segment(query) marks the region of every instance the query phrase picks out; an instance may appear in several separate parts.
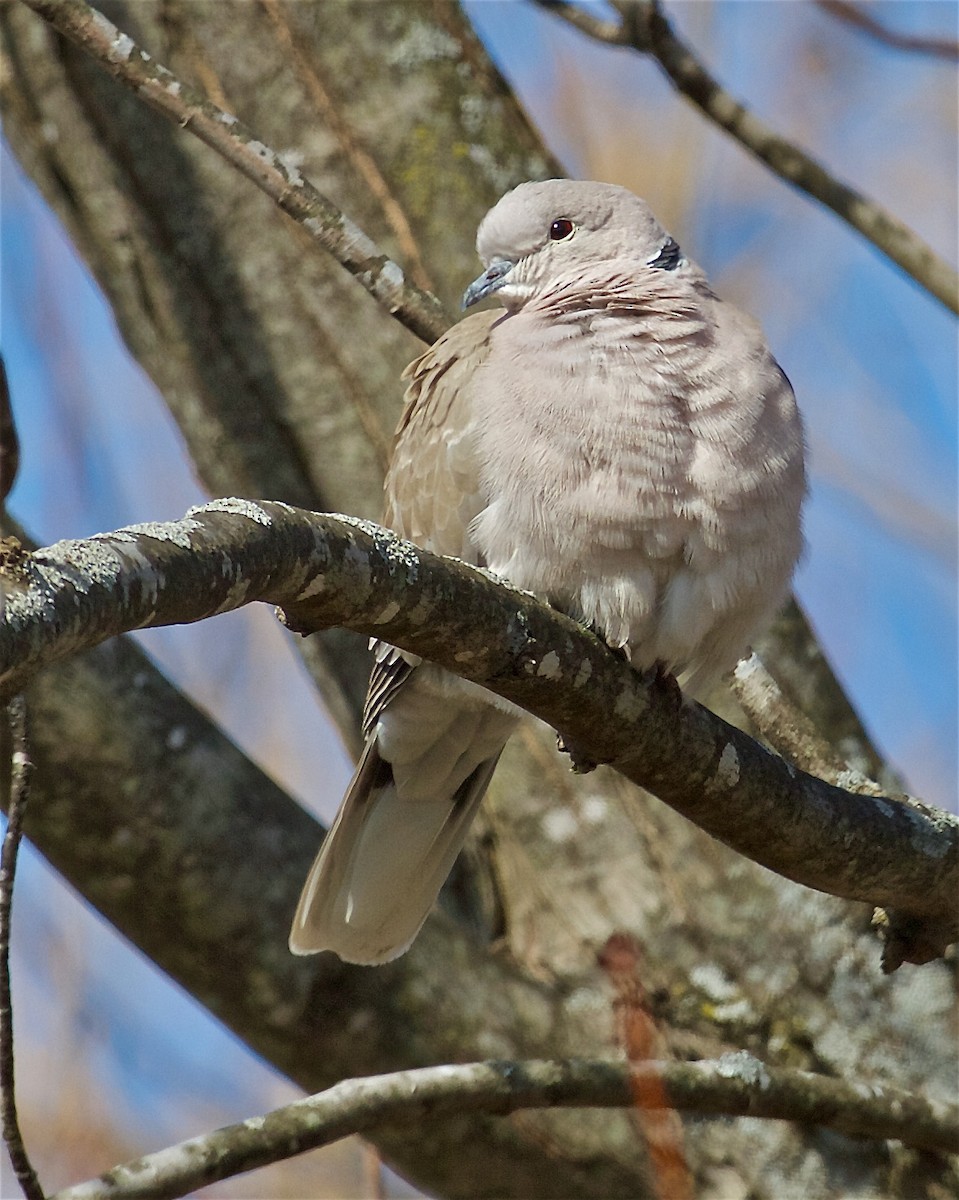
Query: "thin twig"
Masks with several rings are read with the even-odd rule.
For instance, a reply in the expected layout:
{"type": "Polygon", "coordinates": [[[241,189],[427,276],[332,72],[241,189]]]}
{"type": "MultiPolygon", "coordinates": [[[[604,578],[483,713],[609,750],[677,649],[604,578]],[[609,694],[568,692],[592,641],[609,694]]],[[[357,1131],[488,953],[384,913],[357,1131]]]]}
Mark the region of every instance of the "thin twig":
{"type": "Polygon", "coordinates": [[[757,654],[753,652],[739,662],[729,678],[730,686],[744,712],[759,732],[775,749],[796,766],[834,784],[866,794],[882,795],[883,789],[849,766],[820,734],[810,720],[784,694],[757,654]]]}
{"type": "Polygon", "coordinates": [[[17,857],[22,834],[22,823],[29,795],[29,785],[32,768],[27,741],[25,702],[22,694],[11,699],[7,707],[12,749],[11,789],[7,825],[0,855],[0,1110],[3,1137],[16,1177],[27,1200],[44,1200],[44,1193],[26,1150],[19,1125],[15,1095],[15,1072],[13,1038],[13,1018],[9,966],[12,903],[17,857]]]}
{"type": "Polygon", "coordinates": [[[651,1062],[632,1069],[626,1063],[594,1061],[537,1062],[492,1062],[438,1066],[344,1081],[321,1093],[244,1122],[228,1126],[119,1166],[102,1176],[59,1192],[51,1200],[122,1200],[180,1197],[202,1186],[328,1144],[350,1134],[368,1132],[390,1122],[431,1122],[441,1115],[480,1112],[502,1114],[538,1107],[629,1107],[636,1079],[649,1074],[666,1085],[662,1101],[669,1107],[702,1114],[789,1120],[823,1126],[857,1136],[898,1140],[924,1149],[949,1152],[959,1148],[959,1115],[954,1106],[932,1102],[899,1090],[858,1084],[796,1070],[769,1067],[744,1051],[709,1062],[651,1062]]]}
{"type": "MultiPolygon", "coordinates": [[[[906,34],[892,29],[882,23],[863,7],[845,0],[815,0],[819,7],[828,14],[870,35],[877,40],[893,48],[939,57],[951,61],[959,61],[959,42],[949,38],[906,34]]],[[[954,14],[952,7],[945,10],[954,14]]]]}
{"type": "Polygon", "coordinates": [[[904,223],[871,199],[835,178],[818,162],[792,142],[780,136],[725,90],[674,32],[656,0],[616,0],[615,6],[623,18],[619,23],[594,19],[567,0],[535,0],[539,5],[595,39],[619,47],[626,46],[653,57],[682,94],[777,175],[832,210],[953,312],[959,312],[959,275],[904,223]]]}
{"type": "Polygon", "coordinates": [[[103,15],[82,0],[22,0],[27,5],[102,64],[118,81],[138,94],[146,103],[203,141],[267,194],[364,286],[385,309],[420,339],[432,343],[450,326],[451,319],[437,299],[407,280],[401,268],[368,236],[278,153],[261,141],[243,123],[202,96],[153,59],[103,15]]]}

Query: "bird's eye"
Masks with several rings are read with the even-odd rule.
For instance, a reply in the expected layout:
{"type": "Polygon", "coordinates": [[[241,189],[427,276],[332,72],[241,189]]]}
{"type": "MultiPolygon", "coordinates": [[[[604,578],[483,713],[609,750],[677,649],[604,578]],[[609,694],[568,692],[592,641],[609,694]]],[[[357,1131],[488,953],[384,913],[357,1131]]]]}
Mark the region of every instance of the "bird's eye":
{"type": "Polygon", "coordinates": [[[567,239],[572,235],[575,230],[575,224],[570,220],[565,218],[561,218],[556,220],[551,224],[549,232],[549,239],[552,241],[562,241],[567,239]]]}

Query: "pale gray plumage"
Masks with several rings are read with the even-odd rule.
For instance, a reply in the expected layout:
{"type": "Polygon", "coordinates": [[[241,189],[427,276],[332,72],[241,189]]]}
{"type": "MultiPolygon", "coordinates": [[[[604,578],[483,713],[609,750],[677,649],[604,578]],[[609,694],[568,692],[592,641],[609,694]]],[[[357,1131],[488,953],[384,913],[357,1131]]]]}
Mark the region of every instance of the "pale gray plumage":
{"type": "MultiPolygon", "coordinates": [[[[754,321],[713,294],[701,270],[686,258],[639,198],[613,185],[555,180],[521,185],[495,205],[479,227],[476,247],[486,270],[466,292],[465,305],[495,293],[506,309],[467,317],[414,363],[387,482],[385,522],[424,548],[484,565],[595,627],[640,669],[659,664],[699,693],[735,661],[782,600],[801,547],[800,510],[804,489],[802,429],[791,389],[754,321]]],[[[368,746],[301,896],[289,943],[296,954],[331,949],[350,962],[387,962],[409,947],[449,871],[518,714],[509,705],[437,668],[378,644],[365,720],[368,746]]]]}

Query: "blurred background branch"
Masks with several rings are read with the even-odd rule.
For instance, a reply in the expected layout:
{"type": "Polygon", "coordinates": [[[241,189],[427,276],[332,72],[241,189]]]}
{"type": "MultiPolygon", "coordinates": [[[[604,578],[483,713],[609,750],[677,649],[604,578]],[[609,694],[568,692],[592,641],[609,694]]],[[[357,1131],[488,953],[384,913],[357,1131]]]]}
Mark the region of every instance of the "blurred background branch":
{"type": "Polygon", "coordinates": [[[959,41],[953,38],[946,38],[911,35],[897,31],[879,20],[866,5],[853,3],[848,0],[814,0],[823,11],[843,22],[868,34],[884,44],[897,49],[935,56],[954,62],[959,60],[959,41]]]}
{"type": "Polygon", "coordinates": [[[857,190],[840,181],[797,145],[781,136],[723,88],[675,32],[657,0],[613,0],[621,16],[621,23],[601,21],[584,12],[569,0],[535,0],[588,35],[614,46],[625,46],[654,57],[680,93],[700,109],[706,117],[728,133],[780,177],[819,201],[852,226],[952,311],[959,313],[959,275],[903,222],[857,190]]]}

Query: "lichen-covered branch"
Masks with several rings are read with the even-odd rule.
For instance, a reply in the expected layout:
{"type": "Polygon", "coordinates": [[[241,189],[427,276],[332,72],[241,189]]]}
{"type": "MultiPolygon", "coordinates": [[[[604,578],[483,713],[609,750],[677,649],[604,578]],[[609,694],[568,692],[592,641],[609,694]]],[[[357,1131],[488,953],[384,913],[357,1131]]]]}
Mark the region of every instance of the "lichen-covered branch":
{"type": "Polygon", "coordinates": [[[674,31],[657,0],[615,0],[621,21],[604,21],[567,0],[535,0],[540,5],[595,39],[653,56],[679,92],[781,178],[831,209],[952,311],[959,312],[959,275],[904,223],[873,200],[837,179],[810,155],[774,131],[724,89],[674,31]]]}
{"type": "Polygon", "coordinates": [[[201,139],[259,187],[345,267],[393,316],[424,341],[433,342],[449,327],[450,319],[437,299],[408,280],[401,269],[369,237],[278,153],[261,141],[237,119],[182,82],[84,0],[22,0],[60,32],[97,59],[116,79],[139,95],[146,103],[201,139]]]}
{"type": "Polygon", "coordinates": [[[738,663],[731,676],[730,687],[749,719],[774,748],[797,766],[818,777],[848,789],[875,795],[882,795],[882,789],[843,760],[835,747],[823,738],[809,720],[783,693],[778,683],[768,672],[759,656],[754,651],[738,663]]]}
{"type": "Polygon", "coordinates": [[[7,596],[0,633],[0,692],[11,695],[38,667],[131,629],[196,621],[258,599],[282,606],[290,626],[304,633],[335,624],[392,641],[502,695],[557,728],[574,745],[653,793],[719,840],[786,877],[830,894],[908,912],[921,928],[922,962],[956,939],[954,898],[959,877],[959,821],[919,802],[856,794],[804,774],[694,702],[682,702],[674,686],[636,674],[591,633],[532,597],[457,561],[436,558],[370,523],[304,512],[279,503],[223,500],[191,510],[181,522],[136,526],[82,541],[62,542],[30,555],[9,550],[0,566],[7,596]]]}
{"type": "Polygon", "coordinates": [[[184,1195],[206,1185],[330,1143],[349,1134],[367,1132],[386,1122],[431,1121],[446,1114],[481,1111],[504,1114],[532,1107],[619,1107],[631,1105],[637,1078],[654,1078],[665,1086],[664,1103],[681,1110],[707,1114],[792,1120],[816,1124],[856,1136],[899,1140],[927,1151],[959,1151],[959,1112],[952,1106],[934,1103],[895,1089],[856,1085],[802,1071],[770,1068],[744,1051],[715,1060],[684,1063],[652,1062],[630,1069],[626,1064],[594,1061],[536,1062],[490,1062],[431,1067],[345,1081],[322,1093],[123,1164],[96,1179],[58,1192],[51,1200],[160,1200],[184,1195]]]}

